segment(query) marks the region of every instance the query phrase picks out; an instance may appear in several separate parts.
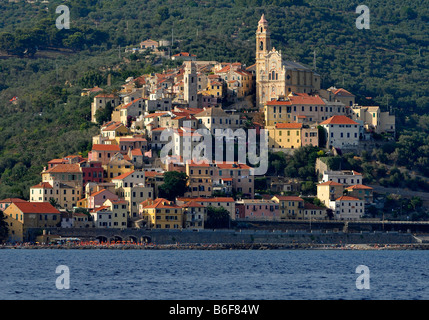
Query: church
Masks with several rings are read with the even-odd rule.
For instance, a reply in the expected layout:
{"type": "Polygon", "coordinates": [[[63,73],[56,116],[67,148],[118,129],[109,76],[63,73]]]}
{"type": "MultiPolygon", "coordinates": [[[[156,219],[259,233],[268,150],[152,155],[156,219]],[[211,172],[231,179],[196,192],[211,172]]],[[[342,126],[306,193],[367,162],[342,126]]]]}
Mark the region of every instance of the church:
{"type": "Polygon", "coordinates": [[[267,101],[275,100],[282,96],[288,96],[291,92],[298,93],[306,93],[311,94],[321,89],[321,83],[320,75],[299,63],[292,61],[287,61],[282,59],[281,51],[277,51],[273,46],[271,49],[270,32],[268,27],[268,23],[263,14],[258,24],[258,28],[256,33],[256,104],[261,110],[267,101]]]}

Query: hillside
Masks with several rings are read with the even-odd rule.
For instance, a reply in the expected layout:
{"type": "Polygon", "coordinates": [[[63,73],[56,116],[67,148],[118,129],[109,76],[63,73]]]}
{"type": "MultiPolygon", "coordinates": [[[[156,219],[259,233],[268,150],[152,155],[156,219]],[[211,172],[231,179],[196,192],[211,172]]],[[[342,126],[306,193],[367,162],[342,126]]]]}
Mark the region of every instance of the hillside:
{"type": "MultiPolygon", "coordinates": [[[[315,50],[317,71],[322,75],[323,87],[336,86],[345,88],[357,95],[359,104],[379,105],[386,110],[389,106],[396,112],[399,130],[410,129],[427,133],[429,127],[413,114],[425,115],[429,107],[429,94],[427,89],[429,57],[428,37],[429,2],[407,0],[369,1],[365,3],[371,10],[371,30],[358,30],[355,26],[355,4],[349,1],[329,0],[252,0],[218,1],[214,2],[189,0],[169,1],[130,1],[122,0],[100,1],[91,0],[81,1],[72,0],[67,2],[71,15],[71,30],[59,30],[55,29],[55,8],[63,1],[52,1],[48,3],[0,2],[0,11],[3,18],[0,24],[0,133],[0,198],[15,196],[28,198],[28,187],[40,181],[39,173],[48,160],[78,152],[86,153],[90,148],[92,136],[98,128],[89,123],[90,97],[80,97],[81,88],[98,85],[108,90],[115,90],[128,76],[161,70],[169,65],[154,67],[150,61],[139,61],[122,52],[119,58],[119,50],[149,38],[173,40],[172,53],[187,51],[197,55],[199,60],[238,61],[250,65],[254,63],[255,47],[255,26],[263,12],[270,23],[273,45],[289,59],[300,61],[312,67],[315,50]],[[112,87],[106,88],[107,72],[112,73],[112,87]],[[19,97],[15,105],[9,101],[15,96],[19,97]]],[[[422,158],[429,158],[429,151],[423,150],[422,158]]],[[[410,153],[416,153],[418,146],[411,146],[410,153]]],[[[425,137],[419,137],[420,141],[426,141],[425,137]]]]}

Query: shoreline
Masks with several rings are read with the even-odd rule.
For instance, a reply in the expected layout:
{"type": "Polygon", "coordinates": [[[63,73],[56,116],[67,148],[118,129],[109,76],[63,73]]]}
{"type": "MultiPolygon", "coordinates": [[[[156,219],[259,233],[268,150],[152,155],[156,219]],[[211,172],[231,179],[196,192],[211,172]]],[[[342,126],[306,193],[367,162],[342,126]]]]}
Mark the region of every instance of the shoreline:
{"type": "Polygon", "coordinates": [[[63,250],[429,250],[429,244],[414,243],[406,244],[318,244],[310,243],[274,244],[256,243],[252,244],[234,243],[227,244],[223,243],[207,244],[183,243],[169,244],[159,244],[131,243],[127,244],[107,243],[101,243],[99,244],[51,244],[47,245],[43,244],[38,244],[2,245],[0,249],[19,250],[26,249],[35,250],[40,249],[63,250]]]}

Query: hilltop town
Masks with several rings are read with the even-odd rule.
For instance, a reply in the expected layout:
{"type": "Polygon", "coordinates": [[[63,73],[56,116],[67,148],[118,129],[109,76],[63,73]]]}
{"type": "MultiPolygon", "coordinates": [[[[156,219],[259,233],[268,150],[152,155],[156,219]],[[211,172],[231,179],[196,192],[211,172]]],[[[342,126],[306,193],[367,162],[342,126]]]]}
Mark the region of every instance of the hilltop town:
{"type": "MultiPolygon", "coordinates": [[[[42,172],[40,183],[30,187],[29,201],[13,198],[0,200],[0,209],[4,212],[9,228],[9,241],[29,241],[28,229],[38,228],[89,228],[202,229],[213,226],[212,217],[226,215],[229,221],[358,220],[367,218],[367,209],[375,203],[373,187],[365,185],[363,174],[352,170],[333,169],[326,160],[328,156],[350,152],[359,157],[362,151],[369,149],[374,135],[395,136],[395,115],[376,106],[361,106],[356,103],[354,94],[343,88],[322,88],[320,75],[313,69],[295,61],[290,61],[271,45],[269,25],[263,14],[256,28],[256,62],[250,66],[235,62],[200,61],[193,53],[184,52],[171,56],[172,60],[181,61],[180,66],[163,72],[127,78],[120,92],[107,92],[98,87],[83,90],[82,95],[95,94],[91,107],[91,121],[100,125],[100,133],[92,138],[92,150],[85,156],[77,154],[50,160],[42,172]],[[249,162],[238,160],[238,156],[249,154],[250,144],[236,139],[226,139],[225,152],[229,150],[236,156],[233,161],[225,158],[217,162],[213,156],[217,150],[206,153],[206,161],[200,162],[188,156],[199,144],[202,130],[215,136],[218,131],[230,129],[234,131],[255,132],[257,139],[255,150],[261,151],[265,140],[261,138],[266,132],[266,145],[268,153],[292,156],[297,150],[315,150],[319,155],[314,164],[317,177],[314,194],[310,197],[302,195],[302,179],[274,175],[254,174],[253,167],[249,162]],[[259,177],[264,177],[267,188],[258,187],[259,177]],[[163,139],[163,132],[172,131],[169,140],[163,139]],[[163,157],[162,152],[168,146],[167,156],[163,157]]],[[[162,44],[149,38],[140,44],[140,49],[158,52],[162,44]]]]}

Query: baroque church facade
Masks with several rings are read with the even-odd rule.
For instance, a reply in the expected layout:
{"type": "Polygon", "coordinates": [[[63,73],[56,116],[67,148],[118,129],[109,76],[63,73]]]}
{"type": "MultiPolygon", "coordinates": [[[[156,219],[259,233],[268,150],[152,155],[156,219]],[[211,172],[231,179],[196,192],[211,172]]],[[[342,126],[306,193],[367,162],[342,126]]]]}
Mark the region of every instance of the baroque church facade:
{"type": "Polygon", "coordinates": [[[321,86],[320,81],[320,75],[299,63],[292,61],[287,61],[282,59],[281,51],[277,51],[274,47],[271,47],[270,35],[270,31],[268,27],[268,23],[264,15],[261,16],[256,33],[256,104],[261,110],[267,101],[275,100],[282,96],[286,96],[293,92],[298,93],[306,93],[310,94],[320,90],[321,86]]]}

